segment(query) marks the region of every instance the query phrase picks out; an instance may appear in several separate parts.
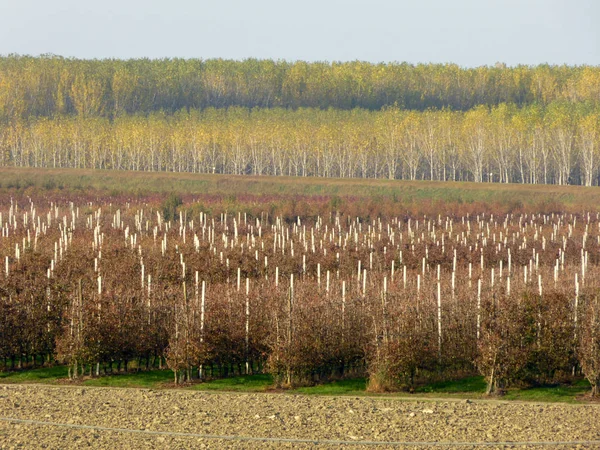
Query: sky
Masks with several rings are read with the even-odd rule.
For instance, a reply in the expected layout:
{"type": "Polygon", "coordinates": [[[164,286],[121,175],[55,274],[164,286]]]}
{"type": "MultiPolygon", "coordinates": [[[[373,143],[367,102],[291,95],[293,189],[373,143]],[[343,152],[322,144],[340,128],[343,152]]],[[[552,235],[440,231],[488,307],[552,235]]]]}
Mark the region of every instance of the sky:
{"type": "Polygon", "coordinates": [[[301,0],[222,0],[218,1],[192,0],[0,0],[0,55],[15,54],[37,55],[50,53],[62,56],[91,59],[114,58],[210,58],[243,59],[248,58],[317,61],[350,61],[428,63],[454,63],[467,68],[501,62],[511,66],[520,64],[535,65],[539,64],[600,65],[600,0],[594,0],[301,0]]]}

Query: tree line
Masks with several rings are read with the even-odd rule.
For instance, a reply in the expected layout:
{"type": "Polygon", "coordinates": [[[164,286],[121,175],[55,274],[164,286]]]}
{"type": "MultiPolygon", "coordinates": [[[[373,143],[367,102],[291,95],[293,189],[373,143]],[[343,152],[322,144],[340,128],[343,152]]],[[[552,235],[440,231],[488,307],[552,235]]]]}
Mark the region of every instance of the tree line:
{"type": "Polygon", "coordinates": [[[557,102],[544,107],[536,105],[519,108],[513,104],[501,104],[491,108],[480,106],[465,112],[445,110],[407,111],[395,106],[378,111],[359,109],[348,110],[231,108],[225,109],[183,110],[171,115],[160,112],[144,115],[129,115],[115,118],[62,116],[15,121],[11,124],[0,126],[0,164],[4,166],[100,169],[235,174],[442,180],[487,182],[541,183],[599,185],[600,110],[583,105],[557,102]]]}
{"type": "Polygon", "coordinates": [[[0,57],[0,120],[8,121],[36,116],[76,115],[82,117],[117,117],[129,114],[163,111],[170,113],[183,109],[221,108],[235,106],[250,108],[257,107],[363,109],[378,110],[386,106],[396,105],[404,109],[418,110],[446,108],[465,111],[480,105],[493,106],[503,103],[513,103],[519,106],[534,104],[546,105],[555,101],[597,104],[600,100],[600,68],[596,66],[552,66],[548,65],[508,67],[502,64],[472,68],[463,68],[454,64],[428,64],[348,62],[315,62],[247,59],[242,61],[215,59],[180,59],[82,60],[49,55],[37,57],[11,55],[0,57]]]}

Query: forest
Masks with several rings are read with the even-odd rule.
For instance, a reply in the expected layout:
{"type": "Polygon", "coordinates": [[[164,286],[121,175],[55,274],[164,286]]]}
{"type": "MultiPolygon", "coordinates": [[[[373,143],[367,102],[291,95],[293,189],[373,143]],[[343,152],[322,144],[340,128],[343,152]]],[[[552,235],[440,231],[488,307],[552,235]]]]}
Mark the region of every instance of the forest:
{"type": "Polygon", "coordinates": [[[319,108],[379,110],[384,107],[395,105],[406,110],[447,109],[466,111],[482,104],[489,107],[510,102],[520,107],[529,104],[547,105],[554,102],[585,103],[596,105],[600,102],[600,68],[596,66],[524,66],[508,67],[500,63],[490,67],[464,68],[454,64],[428,64],[348,62],[294,62],[250,59],[241,61],[214,59],[184,59],[80,60],[51,55],[37,57],[11,55],[0,57],[0,118],[6,120],[36,116],[76,115],[84,117],[116,117],[129,114],[163,111],[170,113],[183,109],[225,108],[233,106],[248,108],[319,108]]]}
{"type": "Polygon", "coordinates": [[[207,173],[457,181],[599,185],[598,152],[600,145],[600,71],[597,67],[537,66],[460,68],[454,65],[429,65],[350,63],[314,63],[259,60],[77,60],[51,56],[31,57],[11,55],[0,59],[0,164],[4,166],[70,168],[207,173]]]}

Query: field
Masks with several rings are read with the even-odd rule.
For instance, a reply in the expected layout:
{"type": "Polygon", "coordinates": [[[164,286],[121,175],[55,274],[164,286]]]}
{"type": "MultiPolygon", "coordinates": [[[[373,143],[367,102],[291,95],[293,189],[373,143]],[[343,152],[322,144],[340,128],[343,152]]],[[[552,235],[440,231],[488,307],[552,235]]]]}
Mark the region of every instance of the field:
{"type": "Polygon", "coordinates": [[[154,173],[129,171],[54,169],[36,169],[0,167],[0,188],[7,194],[15,192],[55,196],[66,198],[69,194],[76,195],[99,193],[105,196],[120,196],[145,198],[154,194],[177,193],[185,197],[209,197],[220,196],[228,200],[250,198],[256,202],[284,201],[290,198],[307,196],[313,199],[338,197],[342,199],[372,199],[395,203],[396,212],[406,207],[416,214],[445,212],[445,206],[468,205],[476,212],[498,211],[503,212],[522,209],[528,212],[549,212],[597,210],[600,203],[600,192],[595,187],[517,184],[421,181],[370,179],[347,179],[304,177],[193,174],[189,173],[154,173]]]}
{"type": "MultiPolygon", "coordinates": [[[[145,419],[161,416],[155,410],[175,411],[147,430],[181,431],[189,435],[158,435],[175,446],[218,435],[290,438],[306,441],[261,441],[261,446],[310,445],[315,440],[351,444],[449,441],[470,443],[518,441],[525,443],[591,441],[600,439],[586,420],[598,416],[594,405],[560,406],[457,402],[456,398],[498,396],[515,399],[580,402],[597,395],[600,382],[600,196],[594,188],[486,184],[319,179],[15,169],[0,168],[0,382],[42,381],[76,386],[63,387],[3,385],[1,416],[49,423],[0,422],[0,436],[45,436],[50,447],[75,439],[102,447],[108,437],[146,440],[150,438],[120,430],[63,429],[66,423],[139,430],[145,419]],[[131,397],[130,421],[110,412],[105,395],[131,397]],[[389,392],[431,397],[432,404],[364,397],[389,392]],[[146,386],[153,391],[105,391],[92,386],[146,386]],[[349,394],[357,397],[337,399],[295,397],[291,394],[349,394]],[[89,396],[77,411],[64,410],[72,395],[89,396]],[[246,391],[240,395],[192,392],[199,389],[246,391]],[[219,418],[195,427],[199,413],[219,418]],[[527,426],[506,425],[517,413],[527,426]],[[556,416],[579,423],[558,428],[556,416]],[[174,409],[183,400],[204,407],[174,409]],[[275,390],[289,395],[248,393],[275,390]],[[246,416],[260,416],[259,427],[246,416]],[[163,391],[174,385],[188,390],[163,391]],[[375,416],[385,409],[386,420],[375,416]],[[290,412],[296,402],[299,413],[290,412]]],[[[249,442],[229,440],[205,442],[242,447],[249,442]]]]}
{"type": "Polygon", "coordinates": [[[468,448],[593,448],[600,445],[600,434],[597,427],[598,405],[564,405],[525,403],[410,400],[384,398],[326,397],[241,393],[204,393],[176,390],[116,389],[34,386],[1,386],[0,391],[0,445],[9,448],[30,445],[34,440],[40,448],[79,448],[87,446],[95,448],[312,448],[430,448],[434,446],[468,448]]]}

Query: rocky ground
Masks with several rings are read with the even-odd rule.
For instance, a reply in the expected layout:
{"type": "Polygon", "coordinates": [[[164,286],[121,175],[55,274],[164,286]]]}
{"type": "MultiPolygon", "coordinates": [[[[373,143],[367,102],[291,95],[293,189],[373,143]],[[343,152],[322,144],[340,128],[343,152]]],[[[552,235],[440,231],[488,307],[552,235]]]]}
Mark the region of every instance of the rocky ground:
{"type": "Polygon", "coordinates": [[[0,448],[51,448],[55,449],[82,448],[116,449],[125,448],[321,448],[430,448],[436,443],[445,447],[468,448],[600,448],[600,405],[531,404],[527,403],[409,400],[387,398],[345,397],[314,397],[280,394],[259,394],[211,393],[176,390],[154,390],[22,385],[0,385],[0,448]]]}

